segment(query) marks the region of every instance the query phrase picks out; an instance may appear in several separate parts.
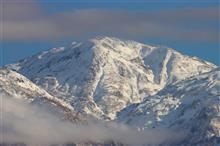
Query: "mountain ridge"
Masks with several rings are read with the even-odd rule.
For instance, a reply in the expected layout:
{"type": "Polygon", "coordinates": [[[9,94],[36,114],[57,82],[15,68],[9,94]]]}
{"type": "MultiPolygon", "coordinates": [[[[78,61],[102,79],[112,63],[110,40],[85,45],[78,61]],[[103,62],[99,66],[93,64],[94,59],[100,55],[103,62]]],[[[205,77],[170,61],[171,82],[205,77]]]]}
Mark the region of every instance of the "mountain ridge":
{"type": "MultiPolygon", "coordinates": [[[[14,71],[6,69],[7,68],[0,68],[0,95],[9,98],[13,98],[21,100],[30,104],[36,105],[40,107],[45,108],[50,111],[50,112],[55,113],[61,118],[65,118],[75,123],[76,122],[82,121],[83,123],[84,117],[84,116],[77,113],[71,105],[67,102],[62,99],[57,98],[57,97],[50,94],[46,91],[40,87],[31,82],[31,81],[22,75],[14,71]]],[[[4,101],[2,98],[2,102],[4,103],[4,101]]]]}

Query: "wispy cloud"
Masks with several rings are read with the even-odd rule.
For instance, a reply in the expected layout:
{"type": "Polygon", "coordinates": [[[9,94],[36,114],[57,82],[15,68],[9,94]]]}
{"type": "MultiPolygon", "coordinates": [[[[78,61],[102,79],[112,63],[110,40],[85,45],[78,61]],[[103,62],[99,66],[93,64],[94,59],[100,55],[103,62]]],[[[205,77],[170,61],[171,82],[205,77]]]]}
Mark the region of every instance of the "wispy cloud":
{"type": "Polygon", "coordinates": [[[206,42],[217,43],[219,39],[219,29],[218,25],[219,21],[219,8],[217,7],[193,8],[195,7],[168,10],[154,11],[139,11],[117,10],[91,9],[84,9],[50,14],[38,5],[35,3],[30,2],[28,3],[3,3],[2,18],[0,23],[3,27],[3,39],[8,40],[17,40],[50,39],[68,37],[72,36],[80,38],[90,37],[96,35],[106,35],[129,38],[164,39],[174,41],[206,42]]]}
{"type": "Polygon", "coordinates": [[[1,110],[2,114],[1,118],[0,135],[0,143],[19,143],[44,145],[45,144],[63,144],[68,143],[93,142],[98,142],[102,143],[110,141],[121,143],[134,145],[135,144],[158,144],[166,142],[176,142],[181,141],[185,134],[179,132],[175,132],[163,129],[149,130],[139,132],[124,125],[113,123],[88,123],[88,125],[75,125],[67,121],[60,120],[59,118],[44,108],[33,105],[28,104],[24,101],[5,96],[1,94],[1,110]]]}

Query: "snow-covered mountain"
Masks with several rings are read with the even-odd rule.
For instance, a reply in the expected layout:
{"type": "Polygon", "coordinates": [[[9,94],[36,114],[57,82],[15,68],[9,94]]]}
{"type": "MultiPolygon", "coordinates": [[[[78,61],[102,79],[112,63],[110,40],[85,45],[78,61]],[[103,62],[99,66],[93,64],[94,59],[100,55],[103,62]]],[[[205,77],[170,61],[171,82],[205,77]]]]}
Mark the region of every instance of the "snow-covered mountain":
{"type": "Polygon", "coordinates": [[[45,105],[54,112],[63,113],[64,117],[72,121],[77,122],[85,121],[88,116],[92,116],[105,121],[114,121],[127,124],[140,130],[148,129],[167,128],[176,131],[183,131],[188,135],[182,142],[176,145],[203,146],[218,146],[220,143],[220,69],[215,65],[194,57],[184,55],[168,47],[143,44],[133,41],[126,41],[115,38],[103,37],[98,37],[82,43],[73,43],[67,47],[54,48],[22,60],[17,63],[8,65],[4,68],[0,70],[0,92],[13,97],[27,99],[27,101],[33,104],[45,105]]]}
{"type": "Polygon", "coordinates": [[[142,44],[134,41],[124,41],[116,38],[102,37],[95,38],[83,43],[72,43],[72,45],[68,47],[55,48],[41,53],[23,60],[16,64],[8,65],[8,68],[15,70],[25,76],[38,85],[43,88],[51,94],[65,100],[73,106],[78,111],[87,113],[99,118],[115,119],[116,113],[120,111],[128,105],[141,102],[145,97],[155,94],[166,86],[167,84],[181,80],[201,73],[210,71],[217,66],[197,58],[187,56],[167,47],[142,44]]]}
{"type": "Polygon", "coordinates": [[[118,116],[118,122],[126,123],[132,126],[139,127],[140,130],[147,129],[164,127],[165,128],[174,129],[180,131],[184,131],[188,134],[184,142],[181,143],[186,146],[187,144],[205,146],[210,145],[214,146],[215,145],[220,144],[220,68],[214,70],[213,71],[196,76],[190,78],[170,85],[165,88],[156,95],[147,97],[142,103],[136,104],[129,106],[122,111],[118,116]]]}

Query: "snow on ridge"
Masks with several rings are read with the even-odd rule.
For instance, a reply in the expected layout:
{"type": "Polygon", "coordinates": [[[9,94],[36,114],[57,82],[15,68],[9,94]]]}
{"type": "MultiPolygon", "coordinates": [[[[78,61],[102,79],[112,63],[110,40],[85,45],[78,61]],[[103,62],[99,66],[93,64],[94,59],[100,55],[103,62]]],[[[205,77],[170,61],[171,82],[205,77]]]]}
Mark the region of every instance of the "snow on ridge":
{"type": "MultiPolygon", "coordinates": [[[[26,91],[30,92],[30,94],[36,94],[36,96],[34,95],[32,96],[37,98],[39,96],[40,99],[40,95],[41,96],[46,99],[55,103],[58,103],[64,107],[70,110],[74,111],[74,109],[71,105],[67,103],[63,100],[55,97],[46,92],[45,90],[31,82],[30,80],[26,78],[22,75],[14,71],[2,68],[0,68],[0,82],[4,90],[9,93],[14,97],[18,97],[19,98],[23,96],[26,98],[25,94],[25,90],[26,91]],[[16,91],[18,87],[18,91],[21,92],[23,92],[19,89],[22,89],[24,92],[24,94],[21,94],[14,92],[12,88],[15,88],[16,91]],[[6,85],[5,87],[6,84],[10,86],[6,89],[5,90],[6,85]],[[11,88],[10,90],[8,89],[11,88]]],[[[30,96],[30,100],[36,100],[30,96]]]]}

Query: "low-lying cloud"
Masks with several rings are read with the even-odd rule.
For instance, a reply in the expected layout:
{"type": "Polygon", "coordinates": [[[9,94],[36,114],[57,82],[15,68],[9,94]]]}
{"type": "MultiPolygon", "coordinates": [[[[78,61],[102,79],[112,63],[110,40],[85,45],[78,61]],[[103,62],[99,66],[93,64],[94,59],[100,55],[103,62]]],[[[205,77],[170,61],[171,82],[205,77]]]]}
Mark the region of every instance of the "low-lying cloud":
{"type": "Polygon", "coordinates": [[[87,125],[74,124],[60,119],[56,116],[44,109],[38,107],[34,105],[29,104],[22,100],[19,100],[1,95],[1,115],[0,138],[0,143],[19,143],[44,145],[57,144],[76,143],[93,142],[102,143],[112,141],[119,143],[134,145],[139,144],[158,144],[166,142],[169,143],[178,142],[184,138],[184,134],[179,132],[175,132],[163,129],[150,130],[142,131],[137,131],[124,125],[113,123],[90,123],[87,125]]]}
{"type": "Polygon", "coordinates": [[[86,38],[98,35],[104,35],[129,38],[163,39],[167,40],[176,41],[202,42],[217,43],[219,38],[218,34],[219,34],[219,7],[204,7],[199,8],[195,7],[155,11],[139,11],[117,10],[91,9],[84,9],[60,12],[58,13],[48,13],[36,3],[29,1],[26,3],[13,3],[5,2],[1,4],[1,18],[0,25],[2,26],[1,33],[4,40],[32,40],[36,39],[40,40],[49,39],[69,37],[82,38],[86,38]]]}

